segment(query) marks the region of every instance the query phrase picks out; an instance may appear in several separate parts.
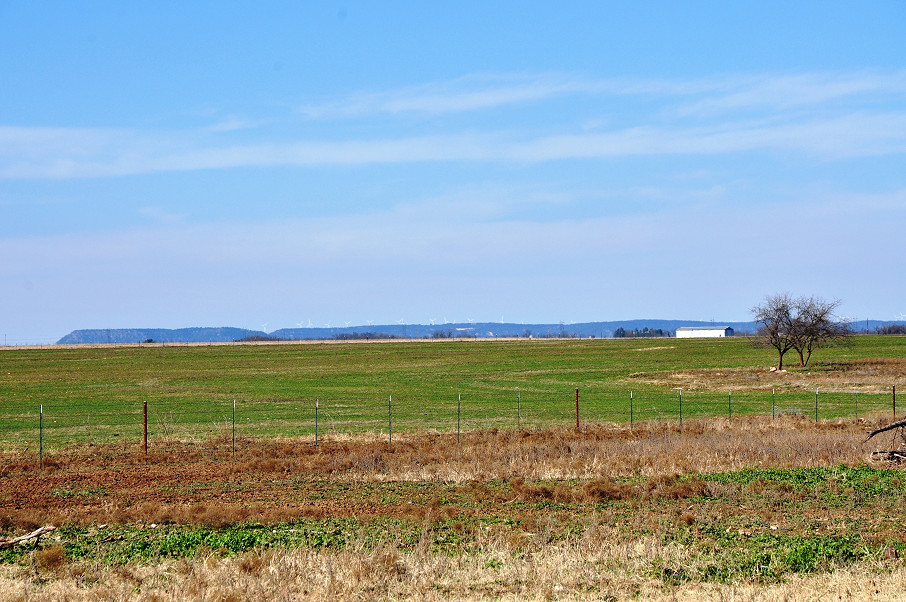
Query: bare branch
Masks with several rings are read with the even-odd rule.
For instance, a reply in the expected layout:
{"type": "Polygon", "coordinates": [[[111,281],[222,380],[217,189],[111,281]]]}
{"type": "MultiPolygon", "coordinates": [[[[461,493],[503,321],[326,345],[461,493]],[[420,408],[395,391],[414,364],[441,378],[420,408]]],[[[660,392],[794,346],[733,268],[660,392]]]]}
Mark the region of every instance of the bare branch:
{"type": "Polygon", "coordinates": [[[56,527],[52,525],[47,525],[36,530],[26,535],[2,541],[0,541],[0,548],[9,547],[18,543],[24,542],[32,539],[36,540],[45,534],[50,532],[56,529],[56,527]]]}
{"type": "Polygon", "coordinates": [[[866,438],[866,442],[876,435],[880,434],[887,431],[892,430],[896,428],[906,427],[906,418],[905,418],[875,430],[866,438]]]}

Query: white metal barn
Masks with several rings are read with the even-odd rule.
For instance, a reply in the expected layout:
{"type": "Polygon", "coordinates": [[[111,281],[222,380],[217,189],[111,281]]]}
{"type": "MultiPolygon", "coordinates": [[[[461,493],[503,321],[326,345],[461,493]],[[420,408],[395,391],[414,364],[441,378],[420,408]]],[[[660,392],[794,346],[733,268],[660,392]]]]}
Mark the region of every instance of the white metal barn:
{"type": "Polygon", "coordinates": [[[734,333],[733,327],[715,327],[680,327],[676,329],[676,338],[711,338],[732,337],[734,333]]]}

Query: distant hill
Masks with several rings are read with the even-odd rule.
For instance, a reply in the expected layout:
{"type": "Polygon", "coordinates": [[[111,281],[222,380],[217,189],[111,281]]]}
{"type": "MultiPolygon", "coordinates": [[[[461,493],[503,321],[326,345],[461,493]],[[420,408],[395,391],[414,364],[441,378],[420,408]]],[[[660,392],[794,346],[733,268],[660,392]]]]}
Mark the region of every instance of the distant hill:
{"type": "MultiPolygon", "coordinates": [[[[176,329],[142,328],[132,329],[90,329],[76,330],[59,339],[58,344],[132,344],[150,341],[164,343],[233,342],[243,340],[303,340],[393,338],[442,338],[549,337],[610,338],[619,327],[627,331],[646,329],[669,331],[672,337],[679,326],[731,326],[738,334],[755,332],[755,324],[751,322],[722,322],[650,319],[628,320],[566,324],[542,323],[533,324],[488,322],[472,323],[451,323],[434,325],[416,324],[394,324],[340,327],[296,328],[281,329],[268,333],[261,331],[227,327],[203,327],[176,329]]],[[[872,328],[885,323],[878,322],[872,328]]]]}
{"type": "Polygon", "coordinates": [[[195,328],[171,329],[145,328],[133,329],[94,329],[76,330],[68,334],[59,340],[57,344],[131,344],[149,341],[167,343],[222,342],[231,342],[254,336],[261,336],[268,337],[267,333],[232,327],[197,327],[195,328]]]}

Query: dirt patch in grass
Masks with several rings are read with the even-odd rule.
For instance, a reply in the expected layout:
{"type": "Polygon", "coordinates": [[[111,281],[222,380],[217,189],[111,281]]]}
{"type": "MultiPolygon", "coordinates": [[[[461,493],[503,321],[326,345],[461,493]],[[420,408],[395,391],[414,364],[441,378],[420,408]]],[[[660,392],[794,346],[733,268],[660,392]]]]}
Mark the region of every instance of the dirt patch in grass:
{"type": "Polygon", "coordinates": [[[797,390],[813,390],[817,387],[826,392],[855,393],[879,393],[890,392],[891,386],[903,384],[906,392],[906,358],[878,358],[851,361],[815,363],[805,368],[793,367],[780,371],[773,370],[769,367],[721,368],[632,374],[629,380],[663,387],[707,391],[760,391],[774,389],[797,390]]]}

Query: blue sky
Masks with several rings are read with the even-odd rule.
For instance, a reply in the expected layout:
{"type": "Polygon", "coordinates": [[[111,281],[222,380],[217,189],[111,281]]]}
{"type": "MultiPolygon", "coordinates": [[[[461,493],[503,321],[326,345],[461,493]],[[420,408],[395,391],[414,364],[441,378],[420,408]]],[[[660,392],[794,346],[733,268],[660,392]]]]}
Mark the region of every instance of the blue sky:
{"type": "Polygon", "coordinates": [[[854,319],[906,318],[903,229],[906,219],[906,6],[901,2],[568,2],[43,3],[4,1],[0,7],[0,330],[9,343],[48,343],[77,328],[235,326],[267,330],[304,325],[450,321],[570,322],[643,318],[748,320],[751,307],[769,294],[787,292],[841,300],[841,314],[854,319]]]}

